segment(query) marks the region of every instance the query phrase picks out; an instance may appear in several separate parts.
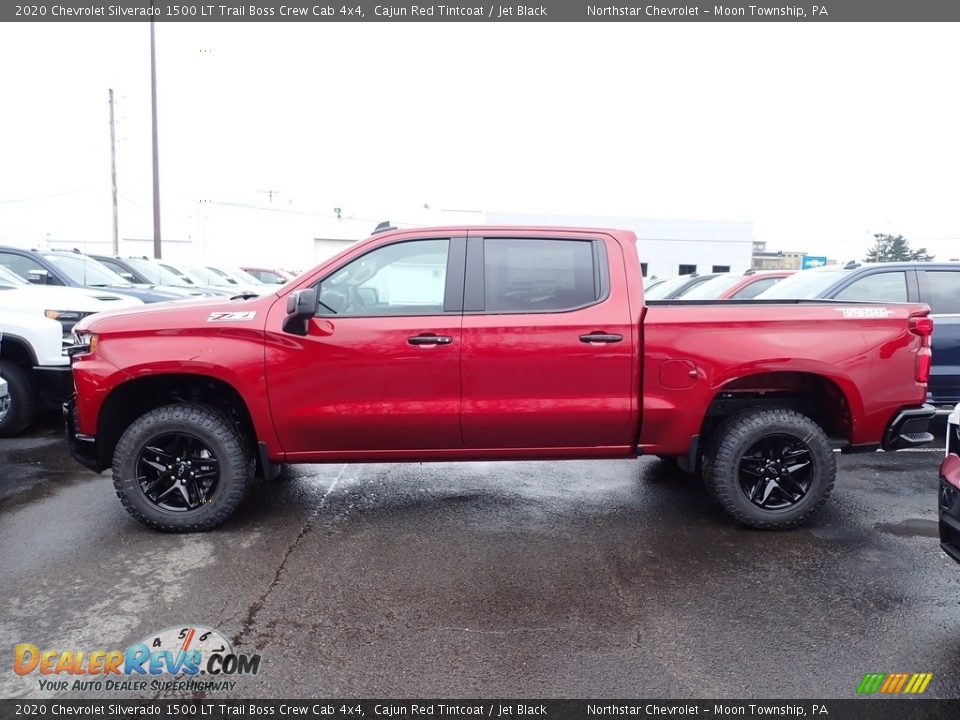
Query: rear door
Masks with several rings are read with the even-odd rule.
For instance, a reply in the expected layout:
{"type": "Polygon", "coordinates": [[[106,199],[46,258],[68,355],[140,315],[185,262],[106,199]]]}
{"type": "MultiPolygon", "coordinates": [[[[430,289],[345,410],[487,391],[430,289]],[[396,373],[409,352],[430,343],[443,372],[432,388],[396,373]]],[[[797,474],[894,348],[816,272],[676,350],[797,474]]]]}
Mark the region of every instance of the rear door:
{"type": "Polygon", "coordinates": [[[366,452],[391,457],[403,456],[399,451],[461,449],[462,443],[460,428],[460,384],[461,318],[465,238],[440,237],[397,240],[347,260],[316,283],[319,299],[316,316],[309,321],[306,337],[284,332],[285,302],[273,304],[267,324],[266,366],[269,396],[277,434],[291,459],[309,460],[343,452],[352,459],[366,452]]]}
{"type": "Polygon", "coordinates": [[[953,269],[941,267],[921,270],[919,274],[921,299],[931,306],[934,321],[933,352],[933,364],[929,385],[931,400],[937,404],[953,405],[960,402],[960,267],[953,269]]]}
{"type": "Polygon", "coordinates": [[[508,231],[489,231],[482,235],[473,231],[468,241],[464,303],[462,373],[463,388],[462,429],[467,449],[627,447],[635,441],[636,428],[632,425],[635,388],[632,372],[636,330],[632,327],[621,248],[612,237],[570,233],[530,236],[508,231]]]}

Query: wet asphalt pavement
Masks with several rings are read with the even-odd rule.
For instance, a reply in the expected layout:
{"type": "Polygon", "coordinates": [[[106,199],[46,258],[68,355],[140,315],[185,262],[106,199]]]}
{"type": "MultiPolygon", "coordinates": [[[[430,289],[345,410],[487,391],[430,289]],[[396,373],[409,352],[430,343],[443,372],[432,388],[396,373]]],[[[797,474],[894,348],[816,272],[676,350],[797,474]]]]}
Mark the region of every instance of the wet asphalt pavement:
{"type": "Polygon", "coordinates": [[[108,476],[84,471],[69,458],[55,423],[19,439],[0,441],[0,635],[3,639],[0,697],[54,697],[38,688],[37,673],[22,679],[10,670],[14,643],[61,649],[120,649],[162,628],[195,623],[224,630],[239,651],[261,653],[262,669],[219,697],[851,697],[865,672],[934,672],[926,697],[960,697],[960,567],[940,552],[935,535],[938,451],[842,456],[834,497],[810,524],[793,532],[767,533],[736,527],[707,497],[698,485],[654,458],[636,461],[296,466],[281,481],[256,487],[236,516],[219,530],[199,535],[165,535],[140,526],[121,509],[108,476]]]}

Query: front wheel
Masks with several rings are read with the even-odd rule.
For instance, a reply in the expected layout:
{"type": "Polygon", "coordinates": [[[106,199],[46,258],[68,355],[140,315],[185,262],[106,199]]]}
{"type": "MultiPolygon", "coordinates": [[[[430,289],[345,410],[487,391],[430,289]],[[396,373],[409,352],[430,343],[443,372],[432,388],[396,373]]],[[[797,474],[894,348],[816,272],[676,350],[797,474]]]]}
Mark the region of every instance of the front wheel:
{"type": "Polygon", "coordinates": [[[746,411],[727,419],[718,430],[711,447],[704,478],[712,493],[729,514],[744,525],[759,529],[786,529],[798,526],[814,514],[829,498],[836,476],[836,462],[825,433],[812,419],[795,411],[784,408],[760,408],[746,411]]]}
{"type": "Polygon", "coordinates": [[[234,423],[214,409],[202,405],[176,404],[153,409],[134,421],[122,436],[116,447],[113,460],[113,479],[116,492],[126,510],[140,522],[155,529],[170,532],[191,532],[208,530],[221,524],[236,510],[251,482],[254,464],[248,445],[234,423]]]}
{"type": "Polygon", "coordinates": [[[8,385],[8,396],[0,401],[0,437],[13,437],[29,427],[35,418],[37,410],[37,404],[32,377],[29,369],[8,361],[0,361],[0,376],[6,380],[8,385]]]}

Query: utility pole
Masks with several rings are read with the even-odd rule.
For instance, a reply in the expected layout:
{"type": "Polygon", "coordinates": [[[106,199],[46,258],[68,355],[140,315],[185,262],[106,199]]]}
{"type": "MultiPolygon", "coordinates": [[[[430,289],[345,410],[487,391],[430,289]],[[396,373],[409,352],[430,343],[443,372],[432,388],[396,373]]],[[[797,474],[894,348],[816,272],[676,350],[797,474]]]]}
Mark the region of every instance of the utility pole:
{"type": "Polygon", "coordinates": [[[118,196],[117,183],[116,160],[115,118],[114,111],[114,97],[113,88],[109,89],[110,121],[111,164],[112,202],[113,236],[112,251],[114,255],[119,255],[118,211],[118,196]]]}
{"type": "MultiPolygon", "coordinates": [[[[150,26],[151,92],[152,131],[153,209],[154,231],[154,257],[159,260],[162,256],[161,251],[160,195],[159,188],[158,126],[157,119],[157,96],[155,42],[155,23],[151,15],[150,26]]],[[[151,0],[150,7],[154,8],[154,2],[151,0]]]]}

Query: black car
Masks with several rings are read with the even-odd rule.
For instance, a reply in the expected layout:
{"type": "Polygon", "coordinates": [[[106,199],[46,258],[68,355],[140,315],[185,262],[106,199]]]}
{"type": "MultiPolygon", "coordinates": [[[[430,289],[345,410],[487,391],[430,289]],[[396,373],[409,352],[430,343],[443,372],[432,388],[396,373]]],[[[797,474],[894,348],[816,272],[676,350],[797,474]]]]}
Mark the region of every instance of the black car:
{"type": "Polygon", "coordinates": [[[93,259],[76,252],[54,251],[38,251],[7,247],[0,247],[0,263],[33,284],[62,286],[107,288],[118,293],[138,298],[145,303],[159,302],[189,298],[191,294],[179,288],[158,288],[148,285],[135,285],[93,259]]]}

